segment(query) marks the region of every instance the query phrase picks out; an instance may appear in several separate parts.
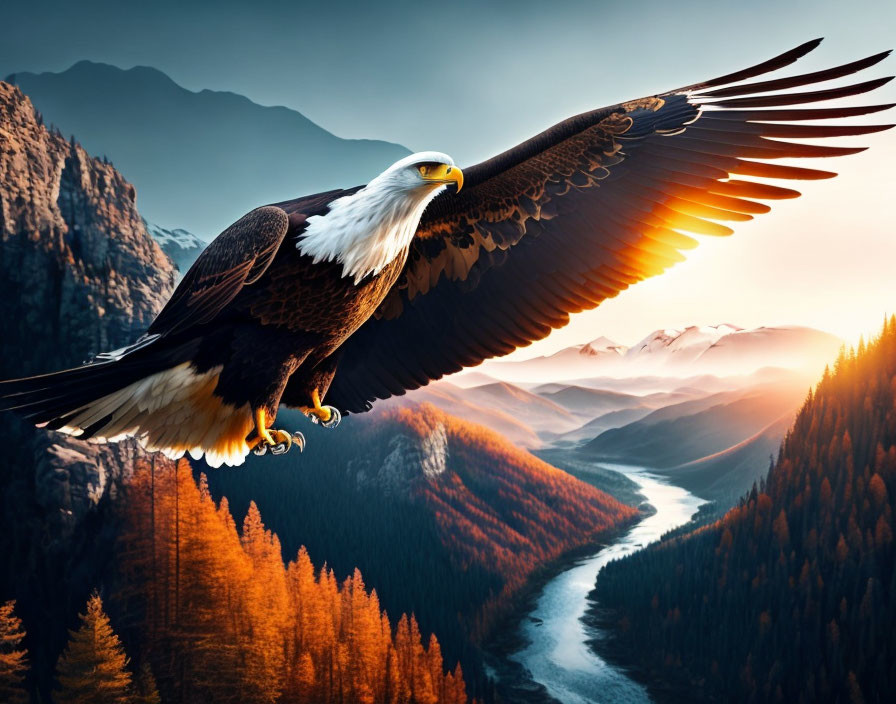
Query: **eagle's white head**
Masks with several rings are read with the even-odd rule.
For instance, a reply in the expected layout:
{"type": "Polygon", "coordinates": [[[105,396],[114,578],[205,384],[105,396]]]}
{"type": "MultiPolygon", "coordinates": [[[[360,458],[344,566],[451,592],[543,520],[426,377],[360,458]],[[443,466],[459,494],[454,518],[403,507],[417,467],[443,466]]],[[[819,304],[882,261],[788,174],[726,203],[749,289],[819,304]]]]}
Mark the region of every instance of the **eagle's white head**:
{"type": "Polygon", "coordinates": [[[333,201],[325,215],[311,217],[296,245],[303,254],[313,257],[314,262],[337,261],[343,264],[343,276],[352,278],[356,284],[370,274],[376,274],[398,257],[405,256],[426,206],[451,183],[459,190],[463,184],[463,174],[448,155],[437,152],[419,152],[411,155],[395,163],[354,194],[333,201]]]}

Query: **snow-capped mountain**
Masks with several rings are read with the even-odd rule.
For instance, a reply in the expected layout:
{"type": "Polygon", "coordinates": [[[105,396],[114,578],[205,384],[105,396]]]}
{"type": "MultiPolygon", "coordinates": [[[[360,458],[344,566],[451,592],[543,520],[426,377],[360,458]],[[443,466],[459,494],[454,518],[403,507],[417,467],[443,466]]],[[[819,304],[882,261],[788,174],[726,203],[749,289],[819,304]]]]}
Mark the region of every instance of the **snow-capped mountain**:
{"type": "Polygon", "coordinates": [[[628,348],[613,341],[608,338],[602,336],[577,348],[580,355],[592,357],[599,357],[609,355],[621,356],[626,354],[628,348]]]}
{"type": "Polygon", "coordinates": [[[496,361],[487,362],[477,370],[499,380],[518,382],[545,382],[603,377],[626,378],[649,376],[684,378],[697,375],[734,376],[751,374],[762,368],[771,367],[800,371],[815,375],[835,359],[843,341],[835,336],[815,329],[796,326],[764,327],[748,330],[729,324],[709,326],[689,326],[682,329],[657,329],[629,348],[602,337],[586,344],[566,348],[552,355],[523,361],[506,362],[496,361]]]}
{"type": "Polygon", "coordinates": [[[674,356],[676,362],[692,361],[724,336],[743,331],[739,327],[727,324],[711,326],[690,326],[681,330],[671,329],[656,330],[626,351],[626,358],[631,359],[658,354],[674,356]]]}
{"type": "Polygon", "coordinates": [[[187,230],[179,228],[173,229],[167,229],[143,219],[146,227],[150,234],[174,262],[181,273],[185,273],[205,247],[207,243],[187,230]]]}

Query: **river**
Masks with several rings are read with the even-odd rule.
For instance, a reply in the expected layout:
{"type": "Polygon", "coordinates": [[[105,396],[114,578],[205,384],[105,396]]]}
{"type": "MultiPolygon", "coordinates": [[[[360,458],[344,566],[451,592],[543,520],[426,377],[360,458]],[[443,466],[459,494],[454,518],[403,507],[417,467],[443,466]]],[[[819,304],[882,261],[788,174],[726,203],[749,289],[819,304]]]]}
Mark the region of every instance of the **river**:
{"type": "Polygon", "coordinates": [[[665,532],[688,521],[704,501],[643,468],[604,464],[603,466],[623,473],[638,484],[645,498],[657,511],[646,517],[612,543],[589,557],[582,559],[546,583],[535,603],[535,608],[524,617],[519,627],[522,642],[528,645],[509,655],[510,659],[520,664],[533,680],[544,687],[551,697],[565,704],[632,704],[651,701],[645,688],[627,676],[624,671],[600,658],[586,643],[598,634],[585,626],[581,620],[588,606],[588,596],[602,567],[612,560],[634,552],[656,540],[665,532]]]}

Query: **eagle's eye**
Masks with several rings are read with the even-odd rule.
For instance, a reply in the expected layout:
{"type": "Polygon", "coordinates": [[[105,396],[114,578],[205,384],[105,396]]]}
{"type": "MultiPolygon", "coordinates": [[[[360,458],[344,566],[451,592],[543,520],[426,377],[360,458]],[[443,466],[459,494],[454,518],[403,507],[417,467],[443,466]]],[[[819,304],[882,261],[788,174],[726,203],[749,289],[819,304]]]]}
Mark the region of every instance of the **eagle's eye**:
{"type": "Polygon", "coordinates": [[[431,167],[428,165],[419,165],[418,168],[419,173],[420,172],[421,176],[426,177],[431,170],[431,167]]]}

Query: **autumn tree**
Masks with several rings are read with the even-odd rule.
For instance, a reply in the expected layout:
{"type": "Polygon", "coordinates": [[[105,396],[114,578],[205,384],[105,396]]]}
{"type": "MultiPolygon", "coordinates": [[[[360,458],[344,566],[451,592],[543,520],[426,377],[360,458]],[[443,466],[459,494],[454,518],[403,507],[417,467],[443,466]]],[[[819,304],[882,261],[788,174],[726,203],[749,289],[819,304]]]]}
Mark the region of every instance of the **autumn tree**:
{"type": "Polygon", "coordinates": [[[161,704],[161,699],[154,676],[148,663],[144,662],[137,673],[135,684],[135,693],[132,701],[136,704],[161,704]]]}
{"type": "Polygon", "coordinates": [[[22,704],[28,701],[28,696],[24,688],[24,680],[27,669],[27,653],[21,644],[25,636],[20,619],[14,615],[15,601],[8,601],[0,607],[0,701],[12,704],[22,704]]]}
{"type": "Polygon", "coordinates": [[[81,626],[75,631],[70,631],[70,640],[57,666],[57,677],[60,687],[55,693],[57,704],[129,704],[131,692],[131,676],[127,668],[128,660],[118,637],[113,631],[99,595],[95,592],[88,600],[86,613],[80,614],[81,626]]]}

